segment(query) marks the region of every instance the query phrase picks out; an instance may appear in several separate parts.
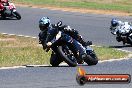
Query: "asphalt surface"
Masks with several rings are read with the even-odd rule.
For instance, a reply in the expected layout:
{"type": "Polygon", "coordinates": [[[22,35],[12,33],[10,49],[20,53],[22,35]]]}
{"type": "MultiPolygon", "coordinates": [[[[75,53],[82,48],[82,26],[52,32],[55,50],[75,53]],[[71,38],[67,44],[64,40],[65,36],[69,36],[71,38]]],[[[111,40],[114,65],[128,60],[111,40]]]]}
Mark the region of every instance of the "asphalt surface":
{"type": "MultiPolygon", "coordinates": [[[[78,85],[76,81],[76,77],[77,69],[76,67],[67,67],[64,66],[60,67],[34,67],[22,68],[14,69],[0,70],[0,88],[130,88],[132,87],[132,83],[126,84],[86,84],[83,86],[78,85]]],[[[128,60],[118,61],[111,62],[108,62],[100,63],[95,66],[82,66],[86,71],[89,74],[132,74],[132,69],[131,71],[132,63],[132,59],[128,60]]]]}
{"type": "MultiPolygon", "coordinates": [[[[20,35],[26,35],[34,37],[37,37],[39,32],[38,26],[38,22],[40,18],[44,16],[48,16],[51,20],[52,23],[57,23],[60,19],[64,24],[68,24],[69,25],[73,28],[77,29],[84,38],[85,40],[89,40],[93,41],[93,44],[96,45],[109,46],[113,48],[117,48],[132,51],[132,47],[128,46],[122,46],[122,43],[118,43],[115,39],[115,38],[112,34],[111,35],[109,30],[110,22],[112,18],[117,18],[121,20],[127,21],[131,21],[132,17],[118,17],[110,15],[105,15],[87,14],[75,13],[71,12],[67,12],[55,10],[41,9],[33,8],[29,8],[23,7],[25,8],[20,8],[18,7],[17,9],[20,13],[22,16],[22,20],[0,20],[0,33],[6,33],[20,35]]],[[[76,83],[76,78],[77,68],[75,67],[67,67],[64,66],[60,67],[42,67],[26,68],[10,69],[4,70],[0,70],[0,88],[80,88],[80,86],[76,83]]],[[[95,66],[83,66],[86,71],[91,74],[92,73],[96,73],[100,74],[104,73],[106,74],[110,73],[119,74],[128,74],[132,75],[132,68],[131,70],[132,64],[132,59],[128,59],[128,60],[117,61],[100,63],[95,66]]],[[[83,86],[81,86],[82,88],[86,88],[90,87],[95,88],[130,88],[132,87],[132,83],[128,83],[130,84],[87,84],[83,86]]]]}
{"type": "Polygon", "coordinates": [[[17,9],[20,13],[22,16],[22,20],[0,20],[0,32],[3,33],[3,32],[5,33],[21,35],[27,35],[37,37],[39,32],[38,26],[38,22],[40,18],[44,16],[48,16],[51,20],[52,23],[56,23],[61,20],[62,22],[63,20],[63,24],[65,24],[69,25],[73,28],[77,29],[83,37],[85,40],[89,40],[93,41],[93,44],[97,45],[101,45],[113,47],[125,49],[132,51],[132,47],[127,46],[123,47],[122,45],[123,45],[122,43],[118,43],[115,38],[116,37],[112,35],[109,30],[110,22],[112,18],[116,18],[120,20],[127,21],[131,22],[132,17],[120,17],[108,15],[104,15],[88,14],[75,13],[71,12],[66,12],[62,11],[54,10],[31,8],[17,8],[17,9]]]}

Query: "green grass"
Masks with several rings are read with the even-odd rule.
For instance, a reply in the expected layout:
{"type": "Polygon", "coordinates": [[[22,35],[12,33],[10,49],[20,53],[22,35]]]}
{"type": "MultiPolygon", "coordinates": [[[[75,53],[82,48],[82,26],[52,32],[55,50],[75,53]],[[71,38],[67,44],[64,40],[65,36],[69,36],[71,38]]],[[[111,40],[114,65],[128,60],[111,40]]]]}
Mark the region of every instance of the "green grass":
{"type": "Polygon", "coordinates": [[[113,59],[117,59],[122,58],[128,55],[128,53],[127,52],[123,52],[115,49],[113,48],[111,48],[104,46],[100,47],[93,47],[95,51],[96,52],[98,57],[99,57],[100,60],[106,60],[113,59]]]}
{"type": "Polygon", "coordinates": [[[95,9],[108,10],[115,10],[122,11],[130,13],[132,12],[132,0],[16,0],[13,2],[19,3],[23,3],[37,5],[41,5],[45,6],[46,5],[53,6],[66,7],[81,8],[95,9]]]}
{"type": "Polygon", "coordinates": [[[22,37],[12,36],[4,35],[0,35],[0,67],[3,66],[10,66],[19,65],[34,64],[49,64],[50,51],[49,53],[44,52],[42,48],[43,47],[38,46],[38,42],[37,39],[29,38],[22,37]]]}
{"type": "MultiPolygon", "coordinates": [[[[51,51],[47,53],[48,52],[45,52],[39,44],[38,39],[28,38],[24,37],[20,37],[12,35],[13,36],[5,35],[0,34],[0,67],[5,66],[15,66],[19,65],[36,64],[49,64],[49,60],[51,53],[51,51]]],[[[113,59],[121,58],[127,56],[128,54],[128,53],[116,50],[112,48],[104,47],[95,47],[97,46],[93,47],[99,59],[100,60],[113,59]]]]}

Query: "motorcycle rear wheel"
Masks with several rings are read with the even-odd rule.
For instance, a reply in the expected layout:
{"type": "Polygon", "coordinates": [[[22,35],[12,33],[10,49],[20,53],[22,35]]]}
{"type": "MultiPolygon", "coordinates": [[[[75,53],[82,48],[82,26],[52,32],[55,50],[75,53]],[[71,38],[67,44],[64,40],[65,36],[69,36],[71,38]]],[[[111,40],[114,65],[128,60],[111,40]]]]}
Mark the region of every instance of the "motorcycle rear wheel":
{"type": "Polygon", "coordinates": [[[83,62],[86,62],[89,66],[94,65],[96,65],[98,63],[98,59],[94,51],[90,51],[92,52],[88,55],[87,54],[87,58],[83,60],[85,61],[83,62]]]}
{"type": "Polygon", "coordinates": [[[1,14],[1,19],[4,20],[6,19],[6,16],[3,14],[1,14]]]}

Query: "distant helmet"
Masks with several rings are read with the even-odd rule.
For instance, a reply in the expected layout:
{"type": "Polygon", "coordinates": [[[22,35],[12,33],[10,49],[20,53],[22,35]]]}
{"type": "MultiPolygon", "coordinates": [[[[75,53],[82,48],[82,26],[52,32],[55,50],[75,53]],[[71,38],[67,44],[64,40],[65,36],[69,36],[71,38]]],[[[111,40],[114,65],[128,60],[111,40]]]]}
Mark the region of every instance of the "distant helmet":
{"type": "Polygon", "coordinates": [[[50,19],[47,17],[42,17],[39,21],[39,27],[41,31],[43,31],[47,29],[50,25],[50,19]]]}
{"type": "Polygon", "coordinates": [[[0,4],[0,10],[3,10],[4,8],[3,4],[1,2],[0,4]]]}
{"type": "Polygon", "coordinates": [[[8,2],[8,0],[0,0],[3,4],[4,3],[8,2]]]}
{"type": "Polygon", "coordinates": [[[118,20],[114,19],[112,19],[111,22],[111,26],[114,27],[118,26],[119,24],[118,20]]]}

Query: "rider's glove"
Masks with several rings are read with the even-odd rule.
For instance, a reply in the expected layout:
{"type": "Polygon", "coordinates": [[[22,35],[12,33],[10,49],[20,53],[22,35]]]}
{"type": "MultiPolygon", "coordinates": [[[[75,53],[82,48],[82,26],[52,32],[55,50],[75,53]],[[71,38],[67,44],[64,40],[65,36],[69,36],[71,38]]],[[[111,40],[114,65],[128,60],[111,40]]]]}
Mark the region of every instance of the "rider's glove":
{"type": "Polygon", "coordinates": [[[82,39],[82,36],[78,34],[77,36],[79,41],[80,40],[82,39]]]}
{"type": "Polygon", "coordinates": [[[111,34],[116,35],[116,32],[111,32],[111,34]]]}
{"type": "Polygon", "coordinates": [[[86,46],[91,45],[92,45],[92,41],[87,41],[86,44],[86,46]]]}
{"type": "Polygon", "coordinates": [[[46,45],[48,46],[46,47],[49,47],[53,44],[50,42],[49,41],[46,45]]]}
{"type": "Polygon", "coordinates": [[[46,44],[46,49],[45,49],[47,53],[49,51],[52,44],[53,43],[49,42],[46,44]]]}
{"type": "Polygon", "coordinates": [[[64,30],[69,31],[71,31],[72,30],[70,26],[66,25],[64,25],[64,30]]]}

